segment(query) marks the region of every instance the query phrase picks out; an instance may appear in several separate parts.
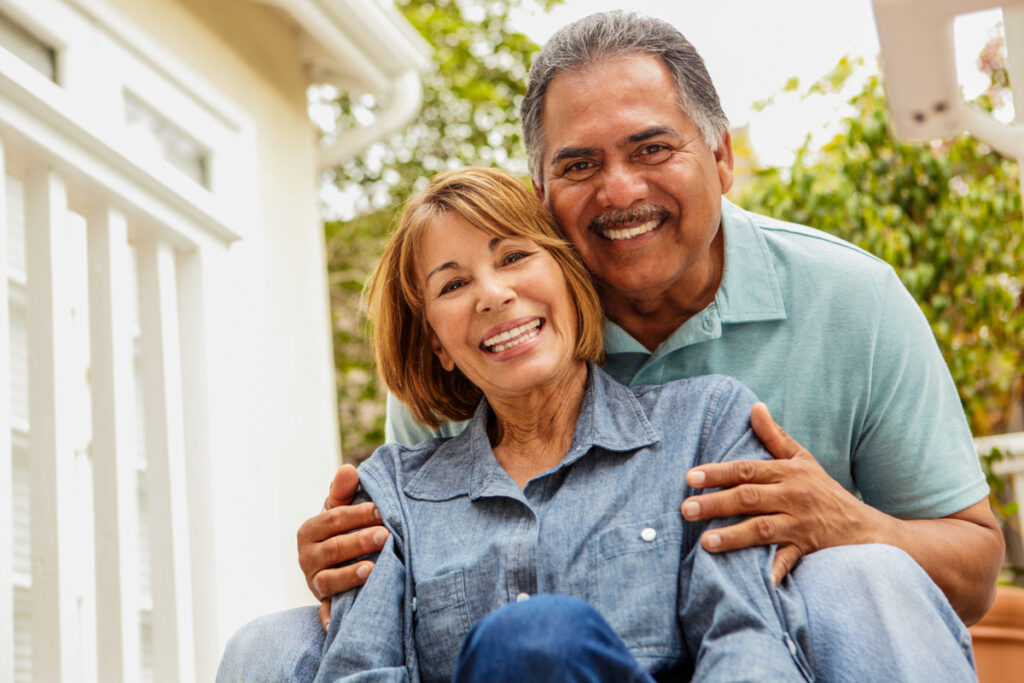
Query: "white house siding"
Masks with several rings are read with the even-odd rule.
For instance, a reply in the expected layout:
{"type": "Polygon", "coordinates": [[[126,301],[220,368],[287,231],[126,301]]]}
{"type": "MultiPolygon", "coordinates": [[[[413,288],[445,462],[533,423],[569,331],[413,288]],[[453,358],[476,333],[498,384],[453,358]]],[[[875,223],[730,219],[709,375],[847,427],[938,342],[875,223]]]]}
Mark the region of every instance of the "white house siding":
{"type": "MultiPolygon", "coordinates": [[[[0,0],[0,13],[10,20],[0,32],[0,260],[8,265],[0,286],[0,375],[0,461],[0,485],[14,494],[0,516],[0,609],[0,680],[210,680],[226,638],[241,624],[259,613],[311,602],[295,560],[295,529],[319,507],[329,478],[340,459],[330,346],[329,305],[316,188],[320,157],[306,110],[309,17],[338,16],[334,0],[290,0],[265,4],[248,0],[0,0]],[[12,24],[26,29],[42,52],[26,57],[3,32],[12,24]]],[[[317,62],[338,57],[319,44],[317,62]]],[[[390,64],[407,79],[410,66],[390,64]]]]}

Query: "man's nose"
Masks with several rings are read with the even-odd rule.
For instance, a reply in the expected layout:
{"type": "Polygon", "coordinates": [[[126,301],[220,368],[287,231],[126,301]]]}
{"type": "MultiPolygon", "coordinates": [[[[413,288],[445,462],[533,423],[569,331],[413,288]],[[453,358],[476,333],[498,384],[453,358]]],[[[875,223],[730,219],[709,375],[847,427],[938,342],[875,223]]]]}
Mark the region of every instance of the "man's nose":
{"type": "Polygon", "coordinates": [[[479,292],[477,304],[477,313],[499,311],[515,301],[516,295],[515,291],[505,279],[496,275],[478,279],[479,292]]]}
{"type": "Polygon", "coordinates": [[[641,172],[627,163],[610,163],[605,166],[601,175],[598,199],[608,208],[623,209],[627,208],[639,200],[646,199],[648,194],[648,185],[641,172]]]}

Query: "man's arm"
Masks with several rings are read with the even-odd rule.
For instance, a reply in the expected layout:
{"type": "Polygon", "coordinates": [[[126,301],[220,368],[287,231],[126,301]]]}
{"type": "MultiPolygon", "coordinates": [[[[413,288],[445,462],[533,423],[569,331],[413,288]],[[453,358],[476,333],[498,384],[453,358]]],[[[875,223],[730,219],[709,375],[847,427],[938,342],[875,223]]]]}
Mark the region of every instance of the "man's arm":
{"type": "Polygon", "coordinates": [[[803,555],[826,547],[862,543],[886,543],[903,549],[916,560],[948,597],[952,606],[968,625],[983,617],[993,601],[997,574],[1003,560],[1004,540],[986,499],[940,519],[900,520],[863,503],[832,479],[811,455],[774,422],[763,404],[757,404],[751,412],[751,425],[776,460],[772,461],[738,461],[699,466],[688,472],[687,483],[695,488],[721,488],[725,490],[688,498],[682,505],[683,516],[689,520],[704,520],[735,515],[752,515],[749,519],[735,525],[708,531],[702,537],[702,546],[713,552],[773,543],[780,545],[771,573],[777,583],[803,555]]]}
{"type": "Polygon", "coordinates": [[[329,494],[320,513],[304,522],[297,532],[299,563],[306,578],[307,584],[316,599],[321,601],[320,619],[326,629],[329,621],[331,596],[363,585],[373,567],[373,561],[363,561],[339,567],[338,565],[381,550],[388,537],[388,530],[380,524],[381,516],[372,502],[350,505],[359,485],[357,470],[352,465],[343,465],[337,471],[331,483],[329,494]]]}

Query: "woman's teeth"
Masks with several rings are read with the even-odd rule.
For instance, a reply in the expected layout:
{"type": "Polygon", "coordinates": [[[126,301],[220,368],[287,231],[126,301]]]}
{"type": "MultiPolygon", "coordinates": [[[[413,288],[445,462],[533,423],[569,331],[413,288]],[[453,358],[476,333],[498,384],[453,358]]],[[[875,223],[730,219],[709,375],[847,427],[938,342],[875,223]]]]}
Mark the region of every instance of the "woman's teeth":
{"type": "Polygon", "coordinates": [[[620,240],[629,239],[653,230],[659,225],[661,219],[653,219],[631,228],[611,229],[603,231],[603,236],[611,240],[620,240]]]}
{"type": "Polygon", "coordinates": [[[483,344],[491,353],[499,353],[531,339],[539,334],[541,322],[539,318],[532,321],[503,332],[488,339],[484,340],[483,344]]]}

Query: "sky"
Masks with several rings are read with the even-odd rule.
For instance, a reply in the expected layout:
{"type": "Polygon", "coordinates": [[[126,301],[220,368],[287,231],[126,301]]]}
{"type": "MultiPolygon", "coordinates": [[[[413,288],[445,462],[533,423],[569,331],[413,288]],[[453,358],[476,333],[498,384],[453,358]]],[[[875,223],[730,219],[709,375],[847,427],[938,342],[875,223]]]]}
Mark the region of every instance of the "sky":
{"type": "MultiPolygon", "coordinates": [[[[761,163],[785,165],[808,132],[817,137],[827,135],[829,125],[841,116],[841,101],[803,100],[795,96],[777,97],[775,106],[757,114],[750,105],[778,93],[791,77],[798,77],[802,85],[809,85],[832,69],[844,55],[864,57],[868,65],[874,66],[879,47],[870,0],[633,0],[627,3],[604,0],[568,0],[549,14],[519,15],[517,22],[524,32],[540,45],[558,28],[592,12],[622,8],[665,19],[681,30],[703,56],[732,126],[749,124],[752,143],[761,163]]],[[[957,53],[965,96],[972,97],[985,86],[973,65],[988,33],[1001,18],[1001,10],[989,10],[956,19],[957,53]]]]}

